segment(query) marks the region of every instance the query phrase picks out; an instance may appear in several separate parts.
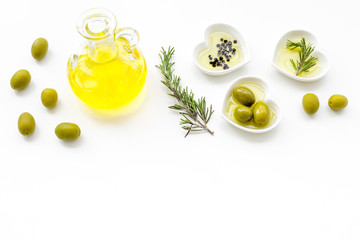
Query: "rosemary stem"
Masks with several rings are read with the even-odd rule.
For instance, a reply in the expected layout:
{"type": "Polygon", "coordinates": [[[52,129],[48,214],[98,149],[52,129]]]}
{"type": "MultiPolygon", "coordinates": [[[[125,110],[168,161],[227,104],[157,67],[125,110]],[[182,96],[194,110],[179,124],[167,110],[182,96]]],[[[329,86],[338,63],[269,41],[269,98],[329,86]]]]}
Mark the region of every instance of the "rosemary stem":
{"type": "MultiPolygon", "coordinates": [[[[214,135],[214,132],[209,129],[208,126],[198,119],[198,115],[190,111],[190,109],[186,108],[185,109],[185,110],[190,117],[202,128],[207,131],[212,135],[214,135]]],[[[174,88],[173,88],[171,89],[170,89],[175,97],[176,97],[177,101],[183,105],[184,105],[183,101],[182,100],[179,96],[174,88]]],[[[185,136],[185,137],[190,133],[190,129],[189,129],[185,136]]],[[[191,127],[194,125],[196,124],[192,124],[191,127]]]]}
{"type": "Polygon", "coordinates": [[[169,47],[167,52],[163,47],[160,53],[161,64],[156,66],[159,68],[164,78],[162,82],[169,90],[169,95],[173,97],[177,100],[177,104],[169,107],[170,108],[178,111],[182,116],[180,120],[180,124],[183,129],[187,130],[185,137],[192,131],[206,131],[213,135],[215,133],[209,129],[207,125],[210,118],[214,111],[211,104],[209,108],[208,108],[204,97],[196,100],[192,91],[187,88],[183,88],[180,83],[180,77],[174,74],[174,70],[172,68],[175,63],[170,61],[175,51],[173,47],[169,47]]]}

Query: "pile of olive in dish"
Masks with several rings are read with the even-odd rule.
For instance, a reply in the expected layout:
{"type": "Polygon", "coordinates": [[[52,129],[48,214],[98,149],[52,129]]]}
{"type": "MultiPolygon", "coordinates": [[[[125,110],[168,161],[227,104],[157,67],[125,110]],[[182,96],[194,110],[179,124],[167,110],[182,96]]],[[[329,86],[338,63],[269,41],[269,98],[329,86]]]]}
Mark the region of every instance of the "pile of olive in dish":
{"type": "Polygon", "coordinates": [[[233,111],[233,117],[239,124],[244,125],[252,125],[255,127],[263,127],[267,126],[273,117],[273,113],[269,106],[263,101],[257,101],[254,93],[248,88],[244,86],[239,86],[233,89],[232,96],[234,100],[237,104],[233,111]]]}

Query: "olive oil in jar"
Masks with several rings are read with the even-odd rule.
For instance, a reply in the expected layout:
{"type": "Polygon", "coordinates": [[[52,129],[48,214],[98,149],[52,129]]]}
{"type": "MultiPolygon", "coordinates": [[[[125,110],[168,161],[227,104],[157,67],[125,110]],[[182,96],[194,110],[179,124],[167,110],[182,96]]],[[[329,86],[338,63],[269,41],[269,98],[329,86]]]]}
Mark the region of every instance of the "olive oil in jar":
{"type": "Polygon", "coordinates": [[[102,109],[115,109],[123,106],[127,104],[135,98],[139,94],[143,87],[146,79],[147,71],[145,59],[136,46],[138,36],[135,30],[127,28],[116,30],[116,21],[114,15],[104,9],[90,9],[81,16],[78,25],[78,32],[89,41],[80,54],[75,54],[69,59],[68,66],[68,77],[70,85],[74,93],[85,103],[95,108],[102,109]]]}

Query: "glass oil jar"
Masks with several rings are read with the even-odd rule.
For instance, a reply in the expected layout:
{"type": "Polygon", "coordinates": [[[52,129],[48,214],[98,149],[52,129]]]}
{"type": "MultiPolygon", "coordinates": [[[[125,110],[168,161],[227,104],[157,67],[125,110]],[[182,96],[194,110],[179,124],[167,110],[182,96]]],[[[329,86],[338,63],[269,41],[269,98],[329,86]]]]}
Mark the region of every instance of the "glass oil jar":
{"type": "Polygon", "coordinates": [[[117,22],[115,17],[109,10],[98,8],[88,10],[81,15],[77,24],[77,29],[81,36],[87,40],[78,53],[72,54],[69,60],[67,69],[69,82],[74,93],[84,102],[90,106],[99,109],[116,109],[126,105],[130,102],[139,94],[143,87],[146,79],[147,71],[146,63],[144,57],[141,52],[137,47],[139,36],[136,30],[129,28],[117,28],[117,22]]]}

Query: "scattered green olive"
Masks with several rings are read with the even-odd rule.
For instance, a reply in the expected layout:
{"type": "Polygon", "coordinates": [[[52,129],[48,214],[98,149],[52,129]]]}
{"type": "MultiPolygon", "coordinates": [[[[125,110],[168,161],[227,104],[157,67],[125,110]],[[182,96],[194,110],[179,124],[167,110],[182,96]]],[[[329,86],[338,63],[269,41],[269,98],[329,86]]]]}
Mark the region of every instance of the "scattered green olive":
{"type": "Polygon", "coordinates": [[[29,72],[27,70],[23,69],[19,70],[12,76],[10,83],[11,87],[15,90],[21,90],[25,88],[29,84],[31,80],[31,76],[29,72]]]}
{"type": "Polygon", "coordinates": [[[319,107],[319,100],[317,96],[315,94],[311,93],[308,93],[303,96],[302,103],[304,109],[306,113],[310,114],[310,115],[315,113],[318,111],[319,107]]]}
{"type": "Polygon", "coordinates": [[[65,123],[60,123],[55,129],[55,133],[58,138],[62,140],[67,140],[72,141],[70,140],[75,140],[80,136],[81,132],[80,128],[75,124],[73,123],[63,122],[65,123]]]}
{"type": "Polygon", "coordinates": [[[48,50],[48,41],[46,39],[42,38],[39,38],[34,41],[34,42],[31,49],[31,53],[34,59],[39,60],[43,58],[46,54],[48,50]]]}
{"type": "Polygon", "coordinates": [[[329,107],[334,110],[340,110],[345,108],[348,104],[348,100],[345,96],[338,94],[334,94],[329,98],[328,103],[329,107]]]}
{"type": "Polygon", "coordinates": [[[236,100],[240,103],[244,105],[249,107],[255,103],[255,96],[253,92],[249,89],[246,87],[241,86],[236,88],[233,91],[233,95],[236,100]]]}
{"type": "Polygon", "coordinates": [[[53,108],[56,104],[58,99],[58,95],[55,89],[47,88],[43,90],[41,94],[41,100],[43,105],[48,108],[53,108]]]}
{"type": "Polygon", "coordinates": [[[33,133],[35,129],[35,121],[33,117],[30,113],[26,112],[23,112],[19,117],[18,122],[18,126],[19,132],[23,135],[29,135],[33,133]]]}
{"type": "Polygon", "coordinates": [[[240,105],[235,108],[233,113],[236,120],[243,123],[249,122],[252,118],[253,114],[251,109],[245,106],[240,105]]]}
{"type": "Polygon", "coordinates": [[[267,104],[261,101],[258,101],[253,107],[253,115],[254,123],[258,125],[263,125],[267,124],[270,118],[270,110],[267,104]]]}

